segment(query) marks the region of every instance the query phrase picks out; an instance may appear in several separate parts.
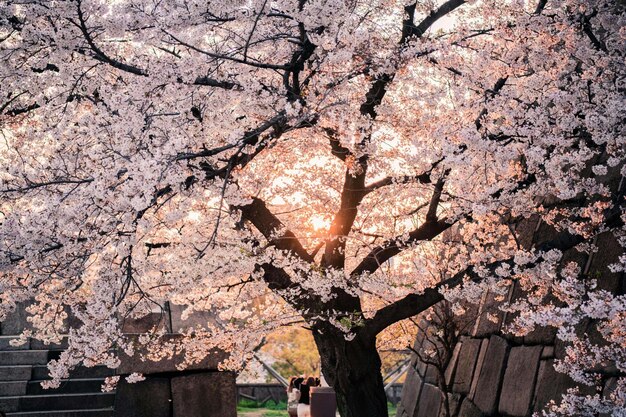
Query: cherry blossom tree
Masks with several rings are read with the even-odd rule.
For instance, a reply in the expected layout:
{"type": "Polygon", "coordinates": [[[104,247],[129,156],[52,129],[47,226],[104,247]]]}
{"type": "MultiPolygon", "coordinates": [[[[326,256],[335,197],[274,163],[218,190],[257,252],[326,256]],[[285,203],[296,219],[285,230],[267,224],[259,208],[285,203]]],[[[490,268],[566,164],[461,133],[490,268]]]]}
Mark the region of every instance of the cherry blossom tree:
{"type": "MultiPolygon", "coordinates": [[[[550,412],[562,415],[593,415],[598,411],[623,413],[626,399],[626,299],[601,289],[574,264],[561,262],[563,250],[594,251],[594,237],[609,232],[624,246],[624,122],[626,16],[623,3],[606,0],[428,0],[417,2],[390,0],[248,0],[244,1],[150,0],[10,0],[0,4],[0,124],[2,135],[0,146],[0,319],[19,302],[34,299],[27,337],[57,340],[69,309],[81,325],[70,330],[69,349],[50,366],[54,384],[76,365],[119,364],[113,347],[131,354],[136,346],[120,330],[125,317],[139,317],[170,302],[215,312],[216,322],[186,331],[182,340],[163,342],[159,330],[140,338],[155,360],[177,351],[193,364],[217,346],[231,352],[223,367],[238,369],[265,334],[283,325],[303,321],[312,329],[326,379],[336,390],[342,417],[387,416],[377,343],[383,343],[383,334],[442,300],[472,302],[486,290],[503,293],[516,280],[529,295],[507,308],[520,312],[513,329],[518,335],[544,325],[559,326],[559,337],[568,343],[567,359],[558,366],[578,381],[594,385],[602,376],[601,365],[612,364],[618,386],[610,397],[569,395],[550,412]],[[555,228],[555,238],[539,247],[525,248],[517,239],[515,224],[534,215],[555,228]],[[603,340],[601,345],[574,330],[589,317],[595,321],[603,340]]],[[[625,256],[611,268],[624,270],[625,256]]]]}

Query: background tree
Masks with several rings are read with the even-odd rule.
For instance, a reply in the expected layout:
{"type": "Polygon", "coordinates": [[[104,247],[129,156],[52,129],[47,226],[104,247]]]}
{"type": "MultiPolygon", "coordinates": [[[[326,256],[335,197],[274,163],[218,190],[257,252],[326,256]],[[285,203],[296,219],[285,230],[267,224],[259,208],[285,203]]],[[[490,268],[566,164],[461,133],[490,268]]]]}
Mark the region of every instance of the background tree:
{"type": "Polygon", "coordinates": [[[460,316],[454,314],[448,302],[444,300],[436,305],[422,318],[421,323],[417,325],[419,330],[418,339],[419,345],[409,348],[420,362],[425,365],[431,367],[435,376],[434,381],[442,394],[442,417],[452,417],[456,412],[451,408],[452,382],[449,377],[446,381],[446,374],[456,346],[462,333],[466,333],[478,318],[476,312],[464,314],[460,316]]]}
{"type": "MultiPolygon", "coordinates": [[[[386,328],[428,309],[446,296],[452,302],[477,300],[485,289],[498,293],[513,279],[530,293],[513,307],[521,311],[516,332],[521,335],[539,325],[554,325],[572,348],[562,369],[578,380],[594,384],[599,364],[612,363],[618,371],[617,394],[608,399],[568,397],[560,412],[576,415],[591,408],[611,411],[625,406],[625,297],[599,290],[592,279],[581,279],[576,265],[559,263],[562,251],[572,247],[591,252],[596,234],[610,232],[624,245],[624,117],[624,9],[613,2],[597,0],[481,1],[446,0],[413,3],[393,0],[111,1],[100,0],[54,1],[4,1],[0,6],[1,143],[0,317],[18,302],[34,298],[31,335],[48,340],[57,338],[67,306],[83,324],[71,332],[69,349],[51,367],[54,384],[78,363],[118,365],[112,346],[131,353],[134,347],[120,330],[120,317],[142,315],[167,301],[217,311],[220,323],[189,330],[178,343],[160,344],[158,333],[141,339],[158,357],[174,350],[184,352],[190,364],[217,346],[232,352],[225,366],[237,369],[267,332],[303,318],[312,330],[326,378],[335,389],[342,417],[387,416],[377,345],[386,328]],[[526,251],[517,242],[514,224],[535,215],[559,230],[556,240],[526,251]],[[598,322],[606,349],[573,331],[578,323],[591,316],[598,322]]],[[[625,259],[612,268],[623,271],[625,259]]]]}
{"type": "Polygon", "coordinates": [[[311,376],[320,376],[320,359],[311,333],[305,329],[297,327],[293,327],[279,330],[273,333],[268,336],[266,342],[261,351],[270,355],[275,361],[272,366],[285,377],[304,375],[311,376]]]}

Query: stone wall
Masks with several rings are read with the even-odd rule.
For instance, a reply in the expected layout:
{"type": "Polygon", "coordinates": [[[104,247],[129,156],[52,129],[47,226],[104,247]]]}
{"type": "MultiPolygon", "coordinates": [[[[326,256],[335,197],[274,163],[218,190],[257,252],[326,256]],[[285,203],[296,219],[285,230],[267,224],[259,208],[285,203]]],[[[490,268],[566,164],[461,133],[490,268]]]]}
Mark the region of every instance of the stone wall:
{"type": "MultiPolygon", "coordinates": [[[[114,371],[104,367],[80,368],[72,373],[70,379],[63,381],[59,390],[38,391],[40,379],[47,379],[47,360],[58,358],[61,351],[67,347],[67,336],[59,345],[43,345],[35,339],[18,348],[12,348],[8,342],[29,326],[25,309],[27,304],[23,303],[0,324],[0,412],[34,412],[38,415],[49,412],[59,415],[61,409],[75,417],[101,416],[130,417],[236,417],[237,390],[235,373],[218,371],[218,363],[227,358],[224,352],[214,351],[203,360],[190,366],[185,371],[179,371],[177,366],[184,360],[180,354],[158,362],[140,361],[141,350],[137,348],[134,356],[128,356],[119,351],[121,363],[114,371]],[[105,378],[114,374],[120,377],[116,391],[111,393],[100,393],[105,378]],[[143,373],[146,379],[138,383],[128,384],[124,378],[135,372],[143,373]]],[[[181,336],[175,333],[189,326],[207,323],[212,317],[202,313],[193,313],[185,322],[181,318],[182,306],[171,306],[172,315],[157,313],[147,315],[139,319],[125,319],[122,327],[129,337],[136,337],[140,333],[149,331],[155,327],[165,329],[168,333],[165,337],[171,341],[181,336]]],[[[71,326],[81,325],[70,315],[67,322],[71,326]]]]}
{"type": "MultiPolygon", "coordinates": [[[[515,337],[506,333],[506,326],[513,319],[497,309],[498,304],[490,294],[485,294],[480,304],[475,310],[471,328],[465,330],[452,350],[443,381],[433,365],[423,363],[414,353],[406,378],[397,417],[475,417],[490,416],[527,417],[544,409],[551,400],[560,402],[562,394],[577,385],[567,375],[556,372],[553,366],[555,359],[563,358],[565,346],[556,338],[556,328],[538,329],[523,337],[515,337]],[[488,317],[486,312],[495,313],[488,317]]],[[[625,294],[626,282],[624,274],[610,272],[606,266],[617,261],[623,250],[611,235],[606,234],[597,236],[594,242],[599,248],[598,252],[588,255],[572,250],[564,252],[563,262],[577,261],[583,273],[582,279],[596,276],[600,288],[619,294],[625,294]]],[[[557,232],[534,218],[518,224],[517,231],[519,240],[526,247],[532,247],[554,238],[557,232]]],[[[431,343],[421,331],[413,348],[417,352],[423,351],[431,343]]],[[[615,378],[606,377],[603,381],[602,394],[606,395],[616,382],[615,378]]],[[[509,289],[508,302],[522,295],[518,287],[513,285],[509,289]]],[[[582,394],[596,394],[595,388],[579,386],[582,394]]],[[[580,331],[591,332],[591,326],[580,331]]]]}
{"type": "Polygon", "coordinates": [[[146,380],[131,385],[121,379],[116,391],[115,400],[115,417],[236,417],[236,390],[234,373],[211,371],[186,371],[146,375],[146,380]]]}
{"type": "MultiPolygon", "coordinates": [[[[461,417],[498,416],[510,416],[521,417],[530,416],[534,412],[543,410],[550,400],[559,401],[562,394],[577,385],[567,375],[556,372],[553,367],[558,348],[554,345],[523,345],[494,334],[488,337],[462,337],[460,342],[456,345],[452,359],[447,369],[445,383],[451,389],[448,393],[449,415],[461,417]]],[[[429,369],[431,365],[425,365],[415,358],[407,376],[397,417],[427,417],[446,416],[442,390],[434,372],[429,369]]],[[[584,394],[593,394],[594,390],[588,387],[580,387],[584,394]]],[[[614,382],[609,379],[605,382],[607,389],[614,382]]]]}

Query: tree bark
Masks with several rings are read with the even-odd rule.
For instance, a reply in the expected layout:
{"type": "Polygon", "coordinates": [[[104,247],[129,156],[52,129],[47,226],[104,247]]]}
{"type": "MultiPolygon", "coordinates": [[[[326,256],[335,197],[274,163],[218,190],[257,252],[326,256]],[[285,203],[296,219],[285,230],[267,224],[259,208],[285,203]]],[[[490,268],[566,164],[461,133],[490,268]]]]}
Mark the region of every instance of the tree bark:
{"type": "Polygon", "coordinates": [[[330,386],[334,388],[336,394],[339,413],[343,417],[388,417],[387,402],[381,371],[381,361],[376,346],[375,338],[356,337],[351,341],[345,340],[342,333],[335,329],[324,326],[324,329],[314,329],[314,337],[320,355],[323,375],[330,386]]]}

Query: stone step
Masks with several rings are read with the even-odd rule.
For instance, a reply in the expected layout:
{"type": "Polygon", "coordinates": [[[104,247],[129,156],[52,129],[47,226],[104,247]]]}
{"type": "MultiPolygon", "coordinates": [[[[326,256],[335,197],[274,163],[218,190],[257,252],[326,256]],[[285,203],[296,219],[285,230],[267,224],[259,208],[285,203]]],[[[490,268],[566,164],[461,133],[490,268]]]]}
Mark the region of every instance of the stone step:
{"type": "Polygon", "coordinates": [[[0,381],[6,382],[11,381],[27,381],[31,379],[31,375],[34,367],[27,365],[20,365],[18,366],[0,366],[0,381]]]}
{"type": "Polygon", "coordinates": [[[0,397],[0,411],[6,412],[10,412],[19,411],[20,402],[19,401],[21,397],[17,396],[12,396],[14,397],[0,397]]]}
{"type": "Polygon", "coordinates": [[[41,383],[45,380],[33,380],[28,382],[25,391],[28,395],[48,395],[64,393],[99,393],[104,382],[104,378],[86,378],[82,379],[72,379],[62,380],[60,387],[53,389],[46,389],[42,388],[41,383]]]}
{"type": "Polygon", "coordinates": [[[101,409],[68,410],[43,411],[21,412],[7,413],[6,417],[112,417],[115,411],[111,408],[103,408],[101,409]]]}
{"type": "Polygon", "coordinates": [[[15,336],[10,336],[2,335],[4,336],[0,336],[0,351],[15,350],[26,350],[30,349],[30,340],[25,343],[25,344],[18,346],[11,346],[10,343],[11,340],[17,339],[17,337],[15,336]]]}
{"type": "Polygon", "coordinates": [[[26,381],[12,381],[8,382],[2,381],[0,384],[0,397],[9,396],[18,396],[25,395],[27,390],[27,386],[28,382],[26,381]]]}
{"type": "Polygon", "coordinates": [[[114,404],[115,392],[110,393],[89,393],[67,394],[45,395],[31,395],[11,397],[0,397],[0,411],[4,406],[5,412],[24,411],[75,410],[112,408],[114,404]]]}
{"type": "MultiPolygon", "coordinates": [[[[115,371],[105,366],[96,366],[92,367],[78,367],[70,372],[70,379],[99,378],[103,378],[114,375],[115,371]]],[[[48,367],[44,365],[32,366],[32,380],[43,380],[50,379],[48,373],[48,367]]],[[[25,379],[31,379],[30,377],[25,379]]]]}
{"type": "Polygon", "coordinates": [[[64,335],[59,343],[52,343],[46,344],[40,340],[34,339],[30,339],[30,349],[53,350],[60,350],[67,349],[68,345],[68,337],[64,335]]]}
{"type": "Polygon", "coordinates": [[[18,346],[11,346],[10,341],[18,338],[17,336],[11,335],[2,335],[0,338],[0,351],[26,350],[30,349],[37,350],[57,350],[66,349],[68,346],[68,339],[65,335],[60,342],[56,343],[51,343],[45,344],[43,341],[35,339],[28,339],[27,342],[22,345],[18,346]]]}
{"type": "Polygon", "coordinates": [[[16,350],[14,351],[0,351],[0,366],[5,365],[25,365],[46,364],[49,359],[49,351],[45,350],[16,350]]]}

